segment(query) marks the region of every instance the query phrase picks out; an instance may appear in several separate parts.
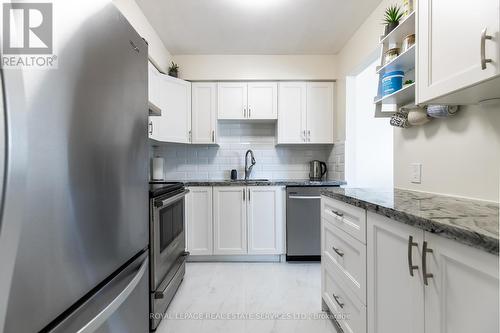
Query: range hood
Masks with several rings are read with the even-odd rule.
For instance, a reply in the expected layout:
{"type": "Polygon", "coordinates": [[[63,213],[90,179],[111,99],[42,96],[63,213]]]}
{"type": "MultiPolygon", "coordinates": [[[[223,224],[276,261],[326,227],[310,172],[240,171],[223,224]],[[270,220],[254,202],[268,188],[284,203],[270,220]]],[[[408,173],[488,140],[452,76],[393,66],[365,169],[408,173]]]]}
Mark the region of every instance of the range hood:
{"type": "Polygon", "coordinates": [[[149,116],[161,116],[161,112],[162,113],[160,108],[150,101],[148,102],[149,116]]]}

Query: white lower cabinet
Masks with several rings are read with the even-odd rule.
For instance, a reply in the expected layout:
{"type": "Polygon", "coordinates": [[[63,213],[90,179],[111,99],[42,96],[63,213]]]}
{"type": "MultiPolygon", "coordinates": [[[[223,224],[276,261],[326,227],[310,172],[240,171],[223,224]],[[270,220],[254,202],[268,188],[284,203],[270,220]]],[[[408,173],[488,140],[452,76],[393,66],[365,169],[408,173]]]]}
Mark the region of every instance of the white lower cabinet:
{"type": "Polygon", "coordinates": [[[364,230],[362,214],[356,211],[357,207],[346,208],[340,201],[322,197],[322,299],[332,313],[338,316],[348,315],[338,321],[345,332],[392,333],[466,333],[470,332],[499,333],[499,265],[498,256],[422,230],[371,212],[366,212],[366,249],[360,240],[364,239],[363,235],[350,229],[342,229],[338,217],[345,217],[346,211],[357,218],[357,230],[364,230]]]}
{"type": "Polygon", "coordinates": [[[213,194],[214,231],[214,254],[227,255],[239,255],[247,253],[247,239],[246,216],[247,209],[246,200],[246,187],[227,186],[225,187],[213,187],[213,194]]]}
{"type": "Polygon", "coordinates": [[[284,245],[285,231],[285,188],[268,186],[222,186],[220,187],[191,187],[186,204],[187,247],[192,255],[279,255],[285,253],[284,245]]]}
{"type": "Polygon", "coordinates": [[[248,254],[280,254],[284,253],[284,244],[285,202],[285,189],[282,187],[257,186],[247,187],[247,212],[248,234],[248,254]]]}
{"type": "Polygon", "coordinates": [[[427,279],[427,284],[424,288],[425,292],[425,332],[434,333],[467,333],[471,332],[496,333],[500,332],[498,319],[499,309],[499,260],[497,256],[479,250],[429,233],[425,233],[426,248],[432,251],[426,253],[426,271],[433,276],[427,279]]]}
{"type": "Polygon", "coordinates": [[[421,251],[424,235],[423,231],[389,219],[380,215],[368,212],[367,217],[367,291],[368,333],[424,333],[424,293],[421,272],[421,251]],[[414,276],[410,275],[410,265],[419,267],[412,271],[414,276]],[[410,237],[413,245],[409,247],[410,237]]]}
{"type": "Polygon", "coordinates": [[[186,246],[191,255],[211,255],[213,252],[213,242],[212,203],[212,187],[190,187],[185,203],[186,207],[186,246]]]}

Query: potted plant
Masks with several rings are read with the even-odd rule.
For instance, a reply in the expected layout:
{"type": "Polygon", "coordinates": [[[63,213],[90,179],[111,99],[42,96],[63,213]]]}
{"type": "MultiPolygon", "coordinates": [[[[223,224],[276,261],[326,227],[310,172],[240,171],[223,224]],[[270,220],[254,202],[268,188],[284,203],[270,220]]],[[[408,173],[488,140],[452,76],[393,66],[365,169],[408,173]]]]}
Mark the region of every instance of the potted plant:
{"type": "Polygon", "coordinates": [[[168,74],[173,77],[178,77],[178,71],[179,67],[178,64],[177,64],[172,61],[171,64],[168,69],[168,74]]]}
{"type": "Polygon", "coordinates": [[[412,80],[406,80],[403,85],[403,89],[404,88],[414,83],[414,81],[412,80]]]}
{"type": "Polygon", "coordinates": [[[399,25],[399,23],[404,14],[404,13],[399,6],[395,5],[390,5],[385,11],[384,15],[385,33],[386,36],[399,25]]]}

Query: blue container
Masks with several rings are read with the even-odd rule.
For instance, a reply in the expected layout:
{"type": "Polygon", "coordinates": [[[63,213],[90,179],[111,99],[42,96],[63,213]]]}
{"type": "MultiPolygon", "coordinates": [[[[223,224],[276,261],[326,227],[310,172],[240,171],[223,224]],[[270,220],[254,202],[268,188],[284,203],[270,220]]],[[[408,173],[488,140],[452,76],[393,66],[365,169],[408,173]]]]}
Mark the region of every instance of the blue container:
{"type": "Polygon", "coordinates": [[[382,78],[382,92],[383,96],[385,96],[393,93],[401,89],[403,84],[404,71],[392,71],[392,72],[388,72],[383,75],[382,78]]]}

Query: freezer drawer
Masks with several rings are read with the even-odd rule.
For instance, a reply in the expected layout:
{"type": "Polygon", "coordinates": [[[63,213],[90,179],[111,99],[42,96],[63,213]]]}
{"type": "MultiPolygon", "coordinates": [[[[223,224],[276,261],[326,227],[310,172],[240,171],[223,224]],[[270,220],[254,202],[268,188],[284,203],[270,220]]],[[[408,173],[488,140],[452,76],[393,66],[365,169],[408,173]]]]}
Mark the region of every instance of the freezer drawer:
{"type": "Polygon", "coordinates": [[[144,333],[149,331],[149,302],[148,267],[149,259],[145,250],[141,255],[126,267],[81,305],[77,308],[57,326],[48,332],[51,333],[66,333],[70,332],[89,333],[144,333]]]}

